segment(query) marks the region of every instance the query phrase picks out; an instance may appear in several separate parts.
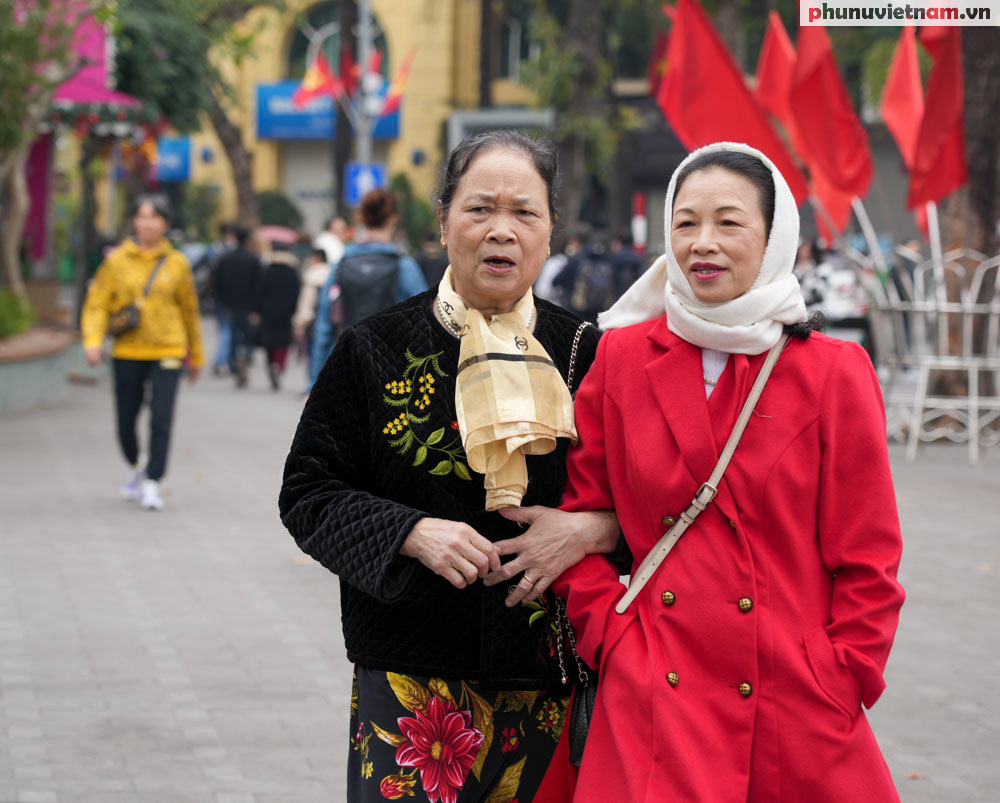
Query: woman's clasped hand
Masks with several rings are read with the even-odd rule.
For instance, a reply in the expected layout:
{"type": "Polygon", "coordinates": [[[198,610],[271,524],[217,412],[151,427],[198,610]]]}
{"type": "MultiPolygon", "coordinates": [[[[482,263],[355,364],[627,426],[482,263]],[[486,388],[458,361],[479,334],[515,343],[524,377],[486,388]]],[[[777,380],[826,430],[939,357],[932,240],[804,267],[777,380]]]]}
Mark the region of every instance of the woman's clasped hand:
{"type": "Polygon", "coordinates": [[[416,559],[436,574],[444,578],[457,588],[461,589],[479,579],[487,577],[489,571],[500,571],[499,549],[493,543],[478,533],[470,526],[462,522],[426,517],[418,521],[402,544],[399,554],[416,559]]]}

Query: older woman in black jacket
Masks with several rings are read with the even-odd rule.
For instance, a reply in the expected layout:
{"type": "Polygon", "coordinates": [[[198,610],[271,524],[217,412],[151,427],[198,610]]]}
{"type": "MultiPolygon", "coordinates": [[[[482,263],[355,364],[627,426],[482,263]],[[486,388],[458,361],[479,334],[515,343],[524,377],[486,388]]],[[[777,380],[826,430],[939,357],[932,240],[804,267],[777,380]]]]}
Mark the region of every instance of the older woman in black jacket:
{"type": "Polygon", "coordinates": [[[571,396],[597,350],[598,332],[558,307],[533,298],[530,288],[545,260],[554,223],[556,162],[553,149],[513,132],[488,132],[459,144],[448,161],[437,213],[451,264],[439,286],[361,322],[342,336],[310,395],[289,455],[280,502],[282,520],[304,550],[340,577],[344,634],[349,658],[356,663],[348,779],[348,800],[485,801],[503,789],[505,800],[569,800],[572,783],[543,782],[559,741],[571,687],[579,672],[561,604],[546,590],[549,582],[588,552],[611,552],[619,532],[613,512],[570,514],[555,510],[565,483],[565,448],[575,436],[571,396]],[[517,523],[533,523],[523,535],[517,523]]]}

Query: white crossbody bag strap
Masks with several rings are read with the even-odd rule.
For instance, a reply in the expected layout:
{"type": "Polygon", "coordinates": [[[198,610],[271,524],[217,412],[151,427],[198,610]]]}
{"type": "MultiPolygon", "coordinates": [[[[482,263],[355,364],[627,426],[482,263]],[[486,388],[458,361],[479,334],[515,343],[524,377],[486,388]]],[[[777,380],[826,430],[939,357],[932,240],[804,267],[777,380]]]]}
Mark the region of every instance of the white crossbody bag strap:
{"type": "Polygon", "coordinates": [[[615,606],[618,614],[624,613],[686,530],[715,497],[722,478],[735,451],[750,417],[777,360],[788,338],[784,333],[779,340],[770,350],[738,418],[737,422],[709,479],[700,486],[691,503],[675,523],[662,537],[647,555],[633,575],[628,590],[615,606]]]}

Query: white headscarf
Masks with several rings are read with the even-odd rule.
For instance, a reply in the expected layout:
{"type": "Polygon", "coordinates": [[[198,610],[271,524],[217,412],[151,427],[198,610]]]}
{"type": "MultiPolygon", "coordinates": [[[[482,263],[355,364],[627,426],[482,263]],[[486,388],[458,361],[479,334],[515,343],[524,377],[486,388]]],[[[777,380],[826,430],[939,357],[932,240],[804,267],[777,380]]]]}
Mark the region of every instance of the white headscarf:
{"type": "Polygon", "coordinates": [[[784,325],[804,321],[807,313],[797,280],[792,273],[799,239],[799,216],[794,198],[782,175],[768,158],[755,149],[741,143],[719,142],[694,150],[675,170],[667,190],[665,214],[666,251],[598,321],[602,329],[618,328],[660,317],[666,312],[669,329],[696,346],[732,353],[758,354],[766,351],[779,340],[784,325]],[[720,151],[740,152],[756,157],[770,170],[775,186],[774,217],[759,273],[747,292],[727,302],[710,304],[697,299],[669,244],[677,177],[690,162],[702,155],[720,151]]]}

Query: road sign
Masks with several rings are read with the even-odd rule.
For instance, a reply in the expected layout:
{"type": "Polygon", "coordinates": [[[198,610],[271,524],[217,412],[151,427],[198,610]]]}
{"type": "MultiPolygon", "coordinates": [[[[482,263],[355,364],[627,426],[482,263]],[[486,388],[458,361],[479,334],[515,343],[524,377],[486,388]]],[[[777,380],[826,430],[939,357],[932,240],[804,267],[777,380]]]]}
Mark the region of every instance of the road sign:
{"type": "Polygon", "coordinates": [[[358,206],[366,193],[373,189],[385,187],[387,183],[387,173],[386,166],[381,163],[371,163],[347,162],[345,169],[345,183],[344,202],[350,206],[358,206]]]}

